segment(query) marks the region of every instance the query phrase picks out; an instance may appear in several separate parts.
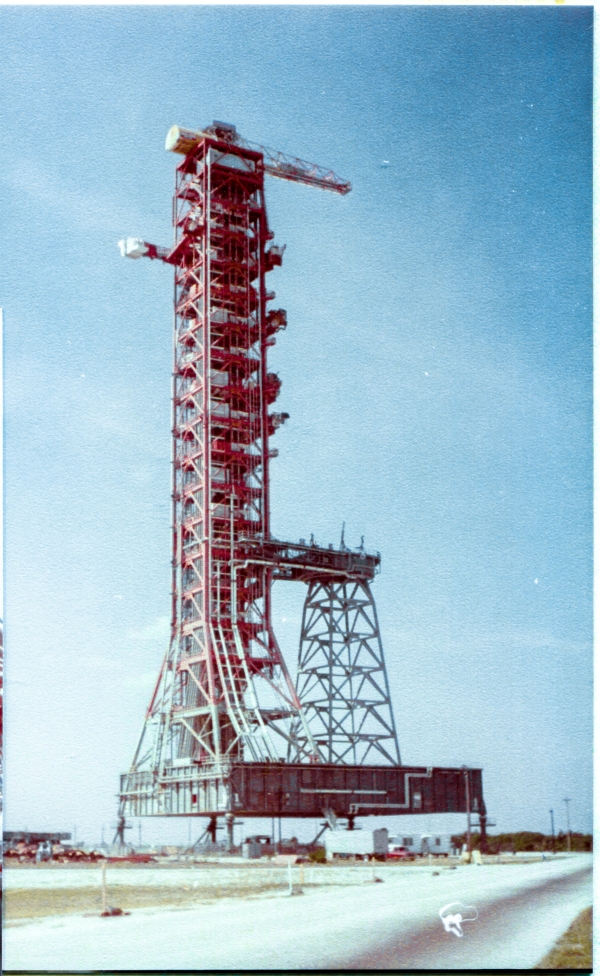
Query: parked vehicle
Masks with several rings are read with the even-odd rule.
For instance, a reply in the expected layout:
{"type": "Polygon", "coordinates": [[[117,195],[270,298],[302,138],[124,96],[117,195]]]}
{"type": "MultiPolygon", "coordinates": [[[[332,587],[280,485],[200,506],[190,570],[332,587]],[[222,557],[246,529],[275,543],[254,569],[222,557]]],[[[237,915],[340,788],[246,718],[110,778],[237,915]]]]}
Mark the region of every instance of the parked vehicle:
{"type": "Polygon", "coordinates": [[[325,847],[327,860],[342,859],[357,857],[367,860],[383,860],[387,857],[389,836],[386,828],[372,830],[328,830],[325,836],[325,847]]]}
{"type": "Polygon", "coordinates": [[[390,844],[388,848],[387,858],[391,860],[407,860],[411,861],[415,860],[415,855],[402,845],[390,844]]]}
{"type": "Polygon", "coordinates": [[[259,859],[264,856],[269,856],[275,854],[275,848],[271,842],[271,837],[266,835],[252,835],[245,840],[242,844],[242,857],[249,859],[259,859]]]}

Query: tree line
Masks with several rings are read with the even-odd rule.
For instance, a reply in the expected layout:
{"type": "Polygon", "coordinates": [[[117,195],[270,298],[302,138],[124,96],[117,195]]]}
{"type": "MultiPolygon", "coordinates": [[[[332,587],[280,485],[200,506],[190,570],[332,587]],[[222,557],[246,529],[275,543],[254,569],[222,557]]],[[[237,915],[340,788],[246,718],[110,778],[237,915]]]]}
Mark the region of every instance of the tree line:
{"type": "MultiPolygon", "coordinates": [[[[567,834],[561,831],[554,837],[537,832],[520,831],[494,835],[488,834],[487,839],[486,852],[490,854],[513,853],[536,851],[567,851],[569,847],[567,834]]],[[[571,840],[570,847],[571,851],[589,851],[593,850],[592,835],[575,832],[571,832],[571,840]]],[[[452,843],[461,849],[463,844],[467,843],[467,832],[452,836],[452,843]]],[[[471,849],[481,849],[481,835],[477,832],[471,832],[471,849]]]]}

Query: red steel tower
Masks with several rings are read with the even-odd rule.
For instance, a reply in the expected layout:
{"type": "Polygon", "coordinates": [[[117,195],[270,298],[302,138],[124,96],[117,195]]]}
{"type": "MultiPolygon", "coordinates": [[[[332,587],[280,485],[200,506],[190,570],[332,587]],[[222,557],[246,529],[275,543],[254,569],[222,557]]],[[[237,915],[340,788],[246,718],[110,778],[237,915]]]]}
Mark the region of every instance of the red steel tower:
{"type": "Polygon", "coordinates": [[[176,238],[171,252],[128,239],[121,247],[126,255],[158,257],[175,266],[175,347],[173,401],[173,443],[172,640],[149,709],[134,765],[138,766],[150,741],[158,766],[191,762],[214,768],[231,759],[276,760],[290,752],[292,728],[302,729],[300,759],[317,760],[317,751],[272,628],[270,600],[274,563],[248,556],[270,538],[269,487],[269,438],[288,415],[270,411],[281,386],[278,376],[267,369],[267,351],[286,324],[286,312],[268,307],[275,295],[267,289],[266,274],[282,262],[283,249],[272,244],[264,197],[264,170],[277,168],[290,178],[319,183],[344,194],[351,188],[328,172],[271,153],[265,166],[264,151],[242,141],[233,126],[217,123],[201,134],[172,127],[166,147],[185,156],[177,171],[173,216],[176,238]]]}
{"type": "MultiPolygon", "coordinates": [[[[265,276],[282,262],[283,248],[274,246],[264,199],[264,173],[345,194],[351,186],[328,170],[244,141],[230,124],[216,122],[200,132],[171,128],[165,148],[184,156],[177,169],[173,211],[175,242],[170,250],[131,237],[119,243],[123,256],[157,258],[175,267],[175,299],[173,389],[172,637],[147,712],[130,772],[121,777],[121,816],[182,815],[225,815],[230,825],[236,812],[254,815],[314,816],[329,808],[353,818],[357,811],[428,812],[440,806],[442,793],[432,769],[401,767],[375,607],[369,586],[379,566],[379,556],[360,550],[278,542],[270,534],[269,484],[270,438],[288,416],[272,409],[281,387],[279,377],[268,370],[267,353],[286,324],[286,312],[273,307],[265,276]],[[294,687],[271,624],[271,587],[274,579],[302,580],[309,585],[301,638],[297,681],[294,687]],[[342,783],[338,766],[347,768],[342,783]]],[[[460,770],[456,772],[452,804],[458,804],[464,778],[460,770]]],[[[475,775],[470,790],[477,803],[482,791],[475,775]]]]}

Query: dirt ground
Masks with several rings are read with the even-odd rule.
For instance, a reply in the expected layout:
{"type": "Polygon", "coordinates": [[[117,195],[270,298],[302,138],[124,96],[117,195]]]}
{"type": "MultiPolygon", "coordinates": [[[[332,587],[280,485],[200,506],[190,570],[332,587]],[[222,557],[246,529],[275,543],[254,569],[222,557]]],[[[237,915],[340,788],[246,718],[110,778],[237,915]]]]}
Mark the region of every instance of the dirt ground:
{"type": "MultiPolygon", "coordinates": [[[[108,865],[106,872],[106,906],[129,912],[139,909],[184,909],[211,903],[223,898],[256,898],[269,894],[288,893],[291,879],[293,889],[363,884],[382,869],[360,863],[352,867],[336,865],[297,865],[289,872],[287,866],[251,863],[233,864],[176,864],[170,863],[160,865],[108,865]]],[[[16,865],[5,870],[4,921],[7,927],[28,920],[74,915],[98,914],[102,907],[102,869],[97,865],[16,865]]],[[[392,874],[403,873],[392,864],[392,874]]]]}
{"type": "MultiPolygon", "coordinates": [[[[281,890],[282,886],[274,880],[273,884],[254,885],[251,889],[220,886],[201,888],[183,885],[175,887],[148,887],[120,885],[107,891],[107,903],[109,907],[117,907],[127,912],[141,908],[168,907],[180,909],[213,902],[221,898],[241,896],[247,898],[281,890]]],[[[4,924],[8,925],[19,920],[39,918],[51,916],[97,914],[102,910],[102,896],[100,888],[76,888],[8,890],[4,894],[4,924]]]]}
{"type": "MultiPolygon", "coordinates": [[[[176,862],[169,860],[146,865],[110,864],[107,871],[107,905],[129,912],[139,909],[166,908],[183,909],[213,902],[225,897],[252,898],[289,890],[288,870],[268,862],[239,862],[231,860],[216,862],[176,862]]],[[[5,867],[4,920],[6,927],[27,920],[56,916],[98,914],[102,909],[101,870],[100,865],[69,865],[48,863],[39,865],[16,864],[5,867]]],[[[369,864],[341,860],[335,864],[295,866],[292,872],[293,887],[309,891],[313,887],[361,884],[378,876],[391,879],[437,871],[445,874],[458,865],[458,859],[441,859],[369,864]]],[[[485,858],[484,864],[531,865],[541,860],[541,856],[522,859],[509,856],[485,858]]]]}

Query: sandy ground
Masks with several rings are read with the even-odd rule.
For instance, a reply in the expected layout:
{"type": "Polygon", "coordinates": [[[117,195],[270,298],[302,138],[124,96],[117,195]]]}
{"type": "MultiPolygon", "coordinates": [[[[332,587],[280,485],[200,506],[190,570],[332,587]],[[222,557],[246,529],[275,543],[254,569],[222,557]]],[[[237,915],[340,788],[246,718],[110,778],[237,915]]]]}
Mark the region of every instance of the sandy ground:
{"type": "MultiPolygon", "coordinates": [[[[142,907],[128,916],[111,918],[64,916],[15,922],[4,928],[4,965],[6,970],[141,969],[274,969],[395,968],[406,959],[427,960],[427,950],[437,966],[448,968],[530,968],[536,965],[582,909],[591,904],[591,855],[572,855],[530,864],[462,866],[452,871],[437,865],[404,870],[393,864],[375,870],[384,883],[374,883],[371,867],[332,869],[352,876],[352,883],[306,885],[304,894],[293,898],[278,890],[258,897],[225,897],[189,908],[142,907]],[[437,912],[453,900],[477,907],[478,920],[464,924],[464,939],[445,932],[437,912]]],[[[25,878],[61,878],[60,870],[24,871],[16,869],[5,872],[8,893],[27,883],[25,878]]],[[[174,870],[127,870],[128,884],[134,876],[147,888],[149,877],[172,875],[174,870]]],[[[315,875],[325,879],[330,869],[314,867],[315,875]]],[[[181,883],[196,869],[178,870],[181,883]]],[[[92,877],[84,868],[78,873],[92,877]]]]}
{"type": "MultiPolygon", "coordinates": [[[[122,886],[163,887],[185,886],[232,887],[263,885],[272,883],[287,887],[288,868],[284,865],[273,865],[269,862],[246,862],[246,865],[218,865],[201,863],[193,865],[169,866],[107,866],[107,883],[116,890],[122,886]]],[[[4,886],[7,891],[43,889],[99,887],[102,867],[93,865],[89,867],[4,868],[4,886]]],[[[426,865],[364,864],[360,862],[354,865],[303,865],[302,872],[305,882],[312,884],[361,884],[375,872],[431,872],[426,865]]],[[[294,880],[300,878],[300,866],[293,866],[294,880]]]]}

